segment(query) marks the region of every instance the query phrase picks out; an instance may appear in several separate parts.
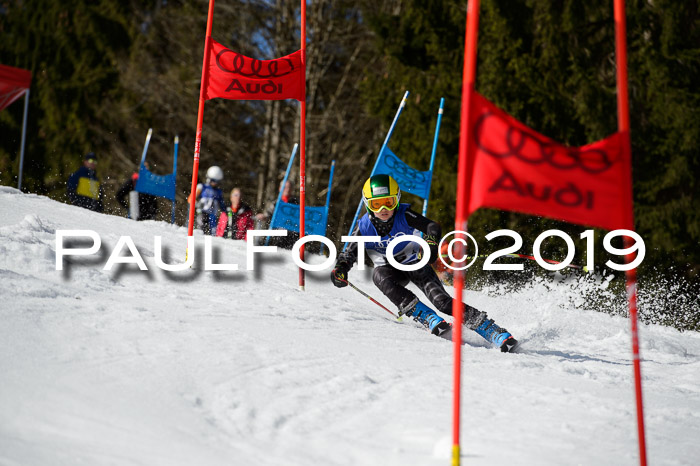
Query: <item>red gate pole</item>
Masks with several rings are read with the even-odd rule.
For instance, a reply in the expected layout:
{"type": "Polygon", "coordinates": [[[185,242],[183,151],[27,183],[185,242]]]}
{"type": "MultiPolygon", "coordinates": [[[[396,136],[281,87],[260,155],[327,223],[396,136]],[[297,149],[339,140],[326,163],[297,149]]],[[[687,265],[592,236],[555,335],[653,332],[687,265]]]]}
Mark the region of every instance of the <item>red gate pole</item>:
{"type": "Polygon", "coordinates": [[[192,180],[191,191],[189,202],[188,236],[193,236],[196,189],[197,185],[201,143],[201,137],[203,121],[203,115],[205,99],[205,91],[208,80],[209,56],[214,6],[214,0],[210,0],[207,21],[201,81],[200,86],[200,92],[194,153],[192,180]]]}
{"type": "MultiPolygon", "coordinates": [[[[630,169],[626,178],[623,182],[626,186],[625,192],[630,198],[628,202],[629,208],[626,223],[632,230],[634,226],[632,192],[630,125],[629,114],[626,38],[626,27],[625,4],[624,0],[614,0],[615,35],[616,43],[616,64],[618,123],[618,129],[624,136],[623,142],[628,159],[630,169]]],[[[637,417],[639,452],[641,466],[646,466],[646,449],[641,374],[641,368],[639,348],[637,308],[637,286],[636,269],[626,271],[626,287],[630,319],[637,417]]],[[[625,237],[625,248],[631,247],[632,241],[630,237],[625,237]]],[[[634,259],[634,254],[629,254],[625,257],[628,263],[634,259]]]]}
{"type": "MultiPolygon", "coordinates": [[[[305,234],[305,143],[306,129],[305,125],[306,117],[306,102],[305,99],[300,102],[300,212],[299,239],[302,239],[305,234]]],[[[306,78],[306,0],[301,0],[301,54],[302,66],[304,70],[304,81],[306,78]]],[[[299,271],[299,287],[302,292],[305,288],[305,271],[300,266],[299,271]]],[[[302,244],[299,251],[301,261],[304,262],[305,245],[302,244]]]]}
{"type": "MultiPolygon", "coordinates": [[[[460,132],[457,197],[455,227],[458,232],[467,230],[467,214],[468,198],[471,187],[471,183],[467,175],[469,154],[469,148],[472,144],[470,131],[470,104],[475,85],[479,12],[479,0],[472,0],[468,1],[466,27],[460,132]]],[[[462,300],[464,283],[464,270],[455,270],[454,277],[454,286],[453,315],[454,323],[452,336],[453,340],[454,361],[453,372],[453,433],[452,466],[460,466],[460,412],[461,390],[461,343],[463,312],[462,300]]],[[[457,251],[457,257],[461,259],[466,258],[466,251],[458,242],[457,251]]],[[[466,261],[462,260],[456,265],[460,267],[466,261]]]]}

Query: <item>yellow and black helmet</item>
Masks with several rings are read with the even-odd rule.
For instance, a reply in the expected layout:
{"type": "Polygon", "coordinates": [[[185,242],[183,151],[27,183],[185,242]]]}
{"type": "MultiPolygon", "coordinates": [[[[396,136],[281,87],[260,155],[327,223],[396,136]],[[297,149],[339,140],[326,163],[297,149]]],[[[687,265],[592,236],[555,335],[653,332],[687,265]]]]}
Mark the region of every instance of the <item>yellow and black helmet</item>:
{"type": "Polygon", "coordinates": [[[363,201],[368,211],[374,212],[378,212],[383,209],[392,210],[396,208],[399,204],[401,193],[399,186],[395,179],[388,175],[383,174],[371,176],[364,185],[363,190],[363,201]]]}

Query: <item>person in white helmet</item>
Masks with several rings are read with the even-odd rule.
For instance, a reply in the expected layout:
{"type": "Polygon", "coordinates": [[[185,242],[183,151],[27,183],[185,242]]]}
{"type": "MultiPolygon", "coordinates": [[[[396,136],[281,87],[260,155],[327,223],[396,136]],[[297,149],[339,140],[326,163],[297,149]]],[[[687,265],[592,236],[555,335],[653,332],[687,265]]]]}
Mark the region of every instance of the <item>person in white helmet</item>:
{"type": "Polygon", "coordinates": [[[222,169],[217,166],[212,166],[207,170],[206,179],[206,183],[197,187],[197,192],[199,196],[197,203],[197,211],[202,213],[202,229],[205,234],[210,235],[215,235],[220,212],[226,212],[226,205],[224,201],[223,192],[219,186],[224,177],[222,169]]]}

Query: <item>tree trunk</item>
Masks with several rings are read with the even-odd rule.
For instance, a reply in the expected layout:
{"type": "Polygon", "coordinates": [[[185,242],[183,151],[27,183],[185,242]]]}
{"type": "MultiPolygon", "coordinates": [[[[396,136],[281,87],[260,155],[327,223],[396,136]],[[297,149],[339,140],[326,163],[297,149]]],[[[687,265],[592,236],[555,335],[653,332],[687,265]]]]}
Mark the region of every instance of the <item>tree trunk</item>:
{"type": "Polygon", "coordinates": [[[262,147],[259,158],[259,164],[257,172],[258,185],[257,189],[256,204],[259,209],[264,210],[266,177],[267,165],[267,156],[270,149],[270,144],[272,120],[273,104],[272,100],[265,102],[266,108],[266,114],[264,134],[262,147]]]}

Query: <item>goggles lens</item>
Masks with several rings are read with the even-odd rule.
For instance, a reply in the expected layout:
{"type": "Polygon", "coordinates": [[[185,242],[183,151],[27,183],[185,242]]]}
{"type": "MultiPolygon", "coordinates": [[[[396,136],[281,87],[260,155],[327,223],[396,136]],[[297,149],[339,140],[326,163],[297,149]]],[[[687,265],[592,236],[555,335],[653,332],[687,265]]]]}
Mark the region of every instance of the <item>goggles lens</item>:
{"type": "Polygon", "coordinates": [[[397,196],[386,196],[388,197],[375,198],[368,200],[367,205],[370,210],[374,212],[378,212],[383,209],[391,210],[395,209],[398,205],[398,201],[397,196]]]}
{"type": "Polygon", "coordinates": [[[88,159],[86,160],[89,164],[90,163],[96,164],[97,163],[96,159],[88,159]]]}

